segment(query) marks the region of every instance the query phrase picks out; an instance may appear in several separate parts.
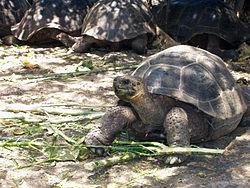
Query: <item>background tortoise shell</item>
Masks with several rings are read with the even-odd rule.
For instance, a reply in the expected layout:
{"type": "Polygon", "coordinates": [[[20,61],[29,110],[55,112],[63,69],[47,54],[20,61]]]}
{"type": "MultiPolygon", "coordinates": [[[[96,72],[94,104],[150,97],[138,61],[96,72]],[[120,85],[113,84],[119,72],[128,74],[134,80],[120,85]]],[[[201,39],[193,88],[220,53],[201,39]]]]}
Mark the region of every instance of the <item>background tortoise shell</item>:
{"type": "Polygon", "coordinates": [[[0,7],[0,37],[2,37],[11,34],[11,29],[10,31],[11,26],[17,23],[21,20],[24,15],[26,11],[30,6],[30,4],[26,1],[28,0],[1,0],[0,7]]]}
{"type": "Polygon", "coordinates": [[[213,34],[218,36],[231,44],[231,45],[236,46],[246,39],[249,34],[249,27],[245,25],[240,20],[235,13],[227,4],[220,0],[188,0],[190,1],[182,0],[172,0],[163,2],[157,6],[155,16],[158,26],[166,32],[173,38],[177,41],[183,43],[187,42],[196,35],[201,34],[213,34]]]}
{"type": "Polygon", "coordinates": [[[112,42],[119,42],[126,39],[131,39],[143,34],[155,35],[155,27],[152,21],[153,16],[151,14],[144,3],[140,0],[126,0],[128,1],[120,0],[101,0],[96,3],[90,10],[84,20],[83,26],[82,35],[88,35],[100,40],[104,40],[112,42]]]}
{"type": "Polygon", "coordinates": [[[24,17],[20,23],[12,27],[12,31],[15,37],[21,40],[28,40],[35,34],[39,31],[43,29],[49,28],[53,28],[61,30],[67,33],[75,32],[76,34],[80,35],[82,24],[84,18],[87,13],[88,6],[93,5],[97,0],[88,0],[90,1],[82,0],[41,0],[33,3],[32,7],[27,11],[24,17]]]}
{"type": "Polygon", "coordinates": [[[145,61],[134,71],[132,75],[143,79],[148,91],[155,94],[166,95],[176,99],[193,105],[205,113],[217,118],[222,119],[232,118],[244,113],[247,107],[243,98],[241,90],[221,59],[217,56],[198,48],[185,45],[179,45],[167,49],[151,56],[145,61]]]}

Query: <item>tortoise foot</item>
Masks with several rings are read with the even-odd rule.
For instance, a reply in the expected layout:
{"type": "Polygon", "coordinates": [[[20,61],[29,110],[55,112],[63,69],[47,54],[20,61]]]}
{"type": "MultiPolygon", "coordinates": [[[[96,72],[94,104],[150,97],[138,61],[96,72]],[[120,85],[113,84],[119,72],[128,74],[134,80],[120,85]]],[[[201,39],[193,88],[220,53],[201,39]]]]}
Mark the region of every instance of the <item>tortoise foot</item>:
{"type": "Polygon", "coordinates": [[[105,140],[106,141],[100,129],[96,128],[93,129],[86,135],[85,139],[85,143],[91,152],[100,156],[106,155],[104,154],[106,153],[104,149],[100,147],[97,146],[100,145],[104,145],[105,140]]]}
{"type": "Polygon", "coordinates": [[[167,164],[174,165],[175,164],[179,164],[183,162],[187,159],[187,156],[180,155],[182,156],[171,156],[167,157],[166,161],[164,162],[167,164]]]}
{"type": "Polygon", "coordinates": [[[98,148],[90,147],[89,149],[92,153],[97,155],[100,156],[105,156],[106,155],[106,151],[102,148],[98,148]]]}

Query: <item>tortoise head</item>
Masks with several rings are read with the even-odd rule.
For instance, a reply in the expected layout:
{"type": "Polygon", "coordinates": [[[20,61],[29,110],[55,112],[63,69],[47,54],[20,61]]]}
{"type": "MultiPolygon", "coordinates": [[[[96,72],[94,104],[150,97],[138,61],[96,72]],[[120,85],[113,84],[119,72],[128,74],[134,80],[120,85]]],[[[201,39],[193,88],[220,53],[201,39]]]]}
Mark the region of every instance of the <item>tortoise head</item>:
{"type": "Polygon", "coordinates": [[[143,95],[145,91],[144,89],[144,85],[141,79],[131,76],[123,76],[121,77],[119,76],[115,78],[113,82],[113,86],[116,96],[122,100],[129,102],[133,101],[131,100],[136,100],[137,97],[141,96],[142,93],[143,95]]]}

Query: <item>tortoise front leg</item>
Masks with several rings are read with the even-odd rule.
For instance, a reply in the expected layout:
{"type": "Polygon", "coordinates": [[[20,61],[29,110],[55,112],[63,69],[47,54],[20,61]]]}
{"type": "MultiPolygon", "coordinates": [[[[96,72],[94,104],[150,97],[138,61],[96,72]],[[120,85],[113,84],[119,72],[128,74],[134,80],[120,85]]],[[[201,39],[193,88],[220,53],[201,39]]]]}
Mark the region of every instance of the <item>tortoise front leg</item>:
{"type": "MultiPolygon", "coordinates": [[[[167,113],[164,124],[164,127],[167,138],[168,145],[171,146],[178,146],[182,147],[189,146],[190,144],[190,136],[188,124],[188,116],[186,112],[183,108],[175,107],[174,107],[167,113]]],[[[177,164],[183,162],[187,157],[188,156],[180,155],[177,155],[173,156],[169,156],[166,161],[166,163],[171,164],[177,164]]]]}
{"type": "MultiPolygon", "coordinates": [[[[90,131],[86,136],[85,139],[85,144],[90,146],[90,145],[94,146],[95,145],[108,145],[112,143],[117,135],[127,127],[125,126],[131,125],[137,119],[135,115],[132,110],[128,107],[122,106],[119,106],[115,107],[110,110],[102,117],[100,125],[95,127],[92,129],[90,131]]],[[[91,150],[95,153],[99,154],[103,154],[105,150],[92,147],[91,150]]]]}

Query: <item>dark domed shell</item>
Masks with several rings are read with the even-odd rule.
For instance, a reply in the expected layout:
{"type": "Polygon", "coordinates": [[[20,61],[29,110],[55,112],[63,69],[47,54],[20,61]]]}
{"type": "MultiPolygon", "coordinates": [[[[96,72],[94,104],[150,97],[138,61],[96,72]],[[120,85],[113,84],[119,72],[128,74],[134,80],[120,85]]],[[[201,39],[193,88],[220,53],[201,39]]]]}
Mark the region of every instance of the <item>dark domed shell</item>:
{"type": "Polygon", "coordinates": [[[22,18],[30,6],[30,4],[26,1],[28,0],[1,0],[0,7],[0,37],[10,34],[11,34],[11,32],[10,27],[15,24],[19,22],[22,18]]]}
{"type": "Polygon", "coordinates": [[[234,79],[226,67],[223,61],[218,57],[204,50],[198,48],[185,45],[180,45],[178,46],[172,47],[165,50],[150,57],[134,71],[133,75],[143,78],[149,92],[156,94],[166,95],[187,103],[192,104],[204,112],[214,117],[222,119],[230,118],[245,112],[246,106],[240,90],[236,84],[234,79]]]}
{"type": "Polygon", "coordinates": [[[35,34],[40,30],[48,28],[52,28],[59,29],[67,33],[74,32],[79,32],[80,35],[83,20],[87,12],[88,6],[94,4],[95,0],[90,1],[80,0],[41,0],[35,2],[32,6],[26,13],[24,17],[20,23],[12,27],[12,31],[15,37],[16,37],[20,40],[28,40],[35,34]]]}
{"type": "Polygon", "coordinates": [[[153,16],[150,13],[147,8],[141,0],[126,0],[128,1],[120,0],[101,0],[96,3],[90,10],[84,20],[82,34],[85,35],[91,36],[97,39],[102,40],[106,40],[112,42],[119,42],[126,39],[131,39],[136,37],[142,34],[146,34],[147,33],[153,35],[155,34],[155,28],[153,23],[152,25],[152,20],[153,16]]]}
{"type": "Polygon", "coordinates": [[[242,41],[245,34],[245,31],[247,28],[240,20],[235,13],[226,3],[221,0],[177,0],[171,0],[169,1],[164,1],[156,8],[158,12],[154,14],[157,23],[159,27],[170,35],[174,39],[179,42],[183,43],[188,41],[196,35],[207,34],[212,34],[218,36],[233,45],[237,45],[242,41]]]}

